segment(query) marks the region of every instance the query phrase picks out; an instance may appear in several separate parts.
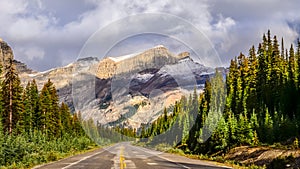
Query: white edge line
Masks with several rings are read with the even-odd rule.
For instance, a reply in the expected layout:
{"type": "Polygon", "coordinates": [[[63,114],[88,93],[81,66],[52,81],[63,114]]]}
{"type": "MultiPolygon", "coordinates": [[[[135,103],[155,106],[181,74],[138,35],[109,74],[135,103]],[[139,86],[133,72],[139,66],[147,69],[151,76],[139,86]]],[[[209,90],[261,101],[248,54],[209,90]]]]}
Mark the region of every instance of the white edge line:
{"type": "Polygon", "coordinates": [[[103,152],[108,150],[106,149],[112,148],[114,145],[113,146],[105,148],[104,147],[101,151],[91,155],[85,157],[80,160],[77,161],[73,163],[71,163],[68,165],[62,168],[62,169],[66,169],[79,163],[87,159],[99,154],[103,153],[103,152]]]}
{"type": "MultiPolygon", "coordinates": [[[[150,152],[154,150],[149,151],[149,149],[148,151],[147,149],[143,150],[144,148],[136,146],[133,146],[145,152],[149,153],[153,155],[166,160],[170,162],[174,163],[179,166],[187,169],[190,169],[190,167],[188,167],[179,163],[176,162],[167,158],[160,156],[156,154],[152,154],[154,153],[150,152]],[[145,150],[146,150],[147,150],[146,152],[145,150]]],[[[163,153],[162,151],[161,153],[163,153]]]]}
{"type": "MultiPolygon", "coordinates": [[[[151,152],[152,151],[155,151],[157,150],[153,150],[149,151],[149,150],[143,147],[136,146],[132,146],[135,147],[143,151],[151,154],[158,157],[166,160],[170,162],[172,162],[184,168],[189,169],[191,168],[189,167],[188,167],[179,163],[176,162],[165,157],[159,156],[165,152],[163,152],[158,151],[157,152],[161,153],[159,154],[158,155],[151,152]],[[148,151],[145,151],[146,150],[148,151]]],[[[222,168],[232,169],[231,167],[223,166],[215,166],[218,167],[224,167],[222,168]]],[[[213,165],[212,167],[214,167],[213,165]]]]}

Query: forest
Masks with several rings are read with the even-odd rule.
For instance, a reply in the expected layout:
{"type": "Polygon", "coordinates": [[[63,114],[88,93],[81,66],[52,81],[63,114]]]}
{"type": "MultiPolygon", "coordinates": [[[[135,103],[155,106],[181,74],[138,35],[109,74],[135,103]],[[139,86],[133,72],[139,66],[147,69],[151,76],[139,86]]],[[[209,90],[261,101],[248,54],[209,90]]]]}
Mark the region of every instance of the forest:
{"type": "Polygon", "coordinates": [[[182,149],[187,153],[198,154],[206,154],[225,153],[230,149],[239,146],[248,145],[253,146],[279,144],[289,144],[296,148],[299,146],[298,140],[300,128],[300,43],[298,39],[296,48],[291,43],[287,50],[282,37],[280,46],[276,36],[271,37],[270,31],[262,36],[262,41],[256,49],[255,46],[250,47],[248,54],[240,53],[236,58],[232,59],[225,80],[222,74],[216,71],[215,76],[206,81],[204,90],[199,96],[196,91],[187,98],[183,97],[172,106],[164,110],[164,113],[155,121],[151,124],[144,124],[141,128],[134,131],[121,130],[120,132],[133,137],[140,138],[140,141],[152,145],[163,143],[182,149]],[[166,113],[170,111],[171,109],[172,113],[166,113]]]}
{"type": "Polygon", "coordinates": [[[7,166],[11,168],[18,168],[27,167],[61,158],[74,152],[89,149],[95,142],[99,145],[114,142],[136,140],[141,143],[154,146],[163,143],[182,150],[186,153],[195,154],[220,154],[225,153],[232,148],[245,145],[254,146],[280,144],[288,144],[298,148],[298,140],[300,128],[300,41],[298,40],[296,46],[290,45],[286,48],[282,37],[280,43],[276,36],[271,37],[270,30],[262,36],[262,41],[257,47],[252,46],[247,54],[241,53],[232,60],[225,75],[217,70],[214,76],[206,81],[204,89],[199,93],[195,88],[193,93],[188,96],[182,98],[171,106],[164,109],[161,116],[152,123],[142,124],[140,128],[136,129],[120,126],[108,127],[99,123],[95,125],[93,120],[89,120],[81,124],[80,113],[71,114],[67,105],[59,102],[55,87],[50,79],[39,92],[35,81],[28,82],[27,86],[23,88],[12,62],[7,67],[3,68],[1,83],[0,98],[0,166],[7,166]]]}
{"type": "Polygon", "coordinates": [[[76,114],[76,113],[72,115],[67,105],[63,103],[59,104],[59,100],[56,89],[52,82],[49,80],[44,85],[41,91],[39,91],[35,80],[33,80],[27,84],[25,88],[22,87],[20,80],[12,60],[12,58],[8,65],[3,70],[0,86],[0,168],[28,168],[35,165],[59,159],[80,151],[86,150],[94,146],[93,142],[85,133],[80,122],[80,115],[76,114]]]}

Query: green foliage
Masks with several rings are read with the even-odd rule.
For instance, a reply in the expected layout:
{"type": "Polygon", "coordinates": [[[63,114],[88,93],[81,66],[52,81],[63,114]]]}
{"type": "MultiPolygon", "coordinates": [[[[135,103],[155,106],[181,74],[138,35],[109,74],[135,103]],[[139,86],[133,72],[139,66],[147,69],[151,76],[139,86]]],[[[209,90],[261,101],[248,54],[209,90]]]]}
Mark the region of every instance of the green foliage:
{"type": "Polygon", "coordinates": [[[293,148],[298,149],[299,147],[299,143],[298,138],[295,138],[294,142],[293,143],[293,148]]]}
{"type": "MultiPolygon", "coordinates": [[[[183,97],[172,106],[164,109],[161,114],[154,122],[142,125],[137,129],[126,127],[122,124],[113,128],[97,124],[93,120],[82,121],[80,112],[71,115],[67,105],[63,103],[59,105],[56,89],[50,79],[39,92],[35,81],[29,82],[24,90],[20,85],[20,80],[12,63],[5,69],[4,78],[1,82],[0,99],[0,153],[0,165],[10,165],[16,168],[58,159],[69,152],[87,149],[92,142],[85,136],[85,132],[99,144],[106,144],[112,142],[137,139],[150,145],[162,148],[173,146],[186,152],[198,154],[207,154],[222,153],[236,146],[247,145],[272,144],[276,142],[283,142],[291,138],[297,138],[300,128],[300,41],[295,50],[292,44],[289,50],[285,49],[283,38],[280,47],[276,35],[272,38],[269,30],[262,38],[262,42],[258,44],[257,50],[253,45],[249,50],[249,56],[241,53],[231,61],[225,84],[222,75],[216,71],[215,77],[206,81],[203,92],[198,95],[196,89],[187,97],[183,97]],[[84,130],[80,127],[82,122],[84,130]]],[[[283,167],[291,159],[275,159],[269,167],[279,166],[283,167]]],[[[298,148],[299,144],[297,139],[293,143],[293,148],[298,148]]],[[[134,107],[145,106],[146,102],[142,102],[134,107]]]]}
{"type": "Polygon", "coordinates": [[[278,169],[287,168],[287,165],[290,165],[294,163],[295,162],[295,158],[293,156],[289,156],[287,157],[279,157],[273,160],[272,161],[271,163],[267,165],[267,169],[278,169]]]}
{"type": "MultiPolygon", "coordinates": [[[[258,44],[257,50],[253,45],[249,50],[249,56],[241,53],[231,61],[228,74],[226,76],[226,87],[221,74],[217,72],[214,77],[206,81],[203,92],[198,95],[196,90],[187,97],[182,97],[181,102],[176,102],[173,108],[173,112],[167,109],[163,111],[161,116],[151,124],[142,124],[141,128],[137,129],[124,129],[120,125],[118,131],[129,136],[138,137],[142,140],[154,145],[162,143],[176,147],[190,153],[202,154],[211,153],[222,153],[236,146],[247,145],[273,144],[276,142],[284,142],[289,139],[297,137],[300,130],[300,44],[299,40],[295,51],[293,45],[288,50],[284,48],[284,42],[282,37],[281,48],[275,35],[272,39],[270,31],[262,36],[262,42],[258,44]],[[159,139],[155,138],[156,135],[160,135],[159,139]],[[173,143],[168,140],[174,140],[173,143]]],[[[298,145],[296,140],[294,146],[298,145]]]]}
{"type": "Polygon", "coordinates": [[[3,126],[5,131],[10,133],[11,134],[12,133],[14,129],[18,127],[18,130],[21,130],[21,126],[22,126],[24,121],[24,117],[22,113],[22,101],[21,97],[22,93],[22,89],[20,80],[13,64],[13,60],[11,59],[10,58],[9,63],[6,68],[5,66],[4,78],[1,88],[2,101],[2,105],[4,105],[2,115],[3,126]]]}
{"type": "Polygon", "coordinates": [[[27,168],[35,165],[52,161],[60,159],[68,155],[79,151],[88,150],[93,143],[91,140],[84,136],[80,137],[76,137],[67,134],[55,140],[48,141],[45,135],[40,132],[36,132],[30,135],[26,133],[17,135],[4,135],[4,141],[1,145],[4,151],[0,155],[2,156],[0,166],[11,166],[17,163],[18,167],[16,168],[27,168]]]}
{"type": "Polygon", "coordinates": [[[85,134],[80,123],[80,114],[76,114],[72,115],[67,105],[63,103],[59,106],[57,93],[53,83],[49,80],[44,86],[41,92],[39,93],[35,80],[29,82],[24,89],[21,87],[21,83],[12,61],[10,60],[9,64],[5,69],[3,78],[0,82],[1,86],[0,91],[0,168],[4,167],[13,168],[28,168],[35,165],[59,159],[73,153],[89,149],[94,144],[85,134]]]}

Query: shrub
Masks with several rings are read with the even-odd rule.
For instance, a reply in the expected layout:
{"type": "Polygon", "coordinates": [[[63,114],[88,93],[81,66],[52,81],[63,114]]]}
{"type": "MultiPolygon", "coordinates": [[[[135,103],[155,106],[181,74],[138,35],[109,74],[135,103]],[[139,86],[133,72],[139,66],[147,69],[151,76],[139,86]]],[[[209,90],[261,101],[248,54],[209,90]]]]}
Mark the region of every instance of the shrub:
{"type": "Polygon", "coordinates": [[[271,163],[267,165],[267,169],[281,169],[286,168],[286,167],[289,163],[289,165],[293,163],[294,163],[295,160],[293,156],[291,154],[290,156],[284,157],[279,157],[273,160],[272,161],[271,163]]]}

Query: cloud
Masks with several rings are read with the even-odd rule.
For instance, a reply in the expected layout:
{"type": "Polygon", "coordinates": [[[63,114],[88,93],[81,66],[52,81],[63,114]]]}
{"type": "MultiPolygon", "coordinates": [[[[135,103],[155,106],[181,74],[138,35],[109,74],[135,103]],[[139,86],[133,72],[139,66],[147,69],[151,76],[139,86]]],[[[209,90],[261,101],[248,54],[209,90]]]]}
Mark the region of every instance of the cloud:
{"type": "Polygon", "coordinates": [[[229,0],[219,1],[214,0],[211,4],[211,12],[215,19],[219,15],[231,17],[235,22],[235,26],[229,29],[227,34],[231,38],[227,41],[228,45],[223,43],[219,46],[225,45],[228,46],[224,48],[222,47],[218,50],[225,58],[225,60],[228,60],[234,56],[238,55],[240,50],[248,55],[248,50],[251,45],[256,45],[260,42],[262,38],[262,34],[267,32],[269,28],[274,36],[276,34],[278,38],[284,37],[286,44],[294,43],[299,36],[299,29],[298,31],[290,26],[288,23],[290,22],[295,23],[299,22],[300,17],[298,14],[298,9],[300,8],[300,4],[294,0],[287,2],[283,3],[278,0],[269,0],[258,2],[248,0],[238,1],[233,2],[229,0]]]}
{"type": "MultiPolygon", "coordinates": [[[[127,16],[143,13],[165,13],[178,16],[193,24],[207,36],[215,47],[225,64],[241,51],[247,53],[249,47],[260,42],[262,34],[269,29],[279,37],[285,36],[286,44],[294,42],[298,36],[299,29],[293,25],[299,25],[300,18],[298,11],[300,4],[295,0],[282,3],[280,0],[255,2],[249,0],[239,1],[223,0],[225,1],[190,0],[189,3],[178,0],[152,1],[148,0],[142,1],[134,0],[126,1],[104,0],[81,0],[43,1],[39,0],[29,1],[21,0],[13,2],[9,0],[2,0],[0,3],[0,21],[2,26],[0,28],[0,37],[9,43],[13,48],[15,53],[16,59],[23,61],[31,67],[37,70],[44,70],[55,67],[65,65],[70,62],[76,60],[81,48],[89,37],[100,28],[104,27],[110,23],[127,16]]],[[[156,25],[150,24],[147,26],[159,26],[167,23],[157,23],[156,25]]],[[[124,29],[127,27],[131,25],[124,25],[124,29]]],[[[144,47],[149,45],[139,44],[144,47]]],[[[181,32],[173,32],[179,34],[181,32]]]]}
{"type": "Polygon", "coordinates": [[[39,48],[35,47],[30,47],[32,48],[22,48],[20,49],[22,53],[24,53],[25,56],[31,61],[35,59],[43,59],[44,55],[45,55],[45,51],[39,48]]]}

